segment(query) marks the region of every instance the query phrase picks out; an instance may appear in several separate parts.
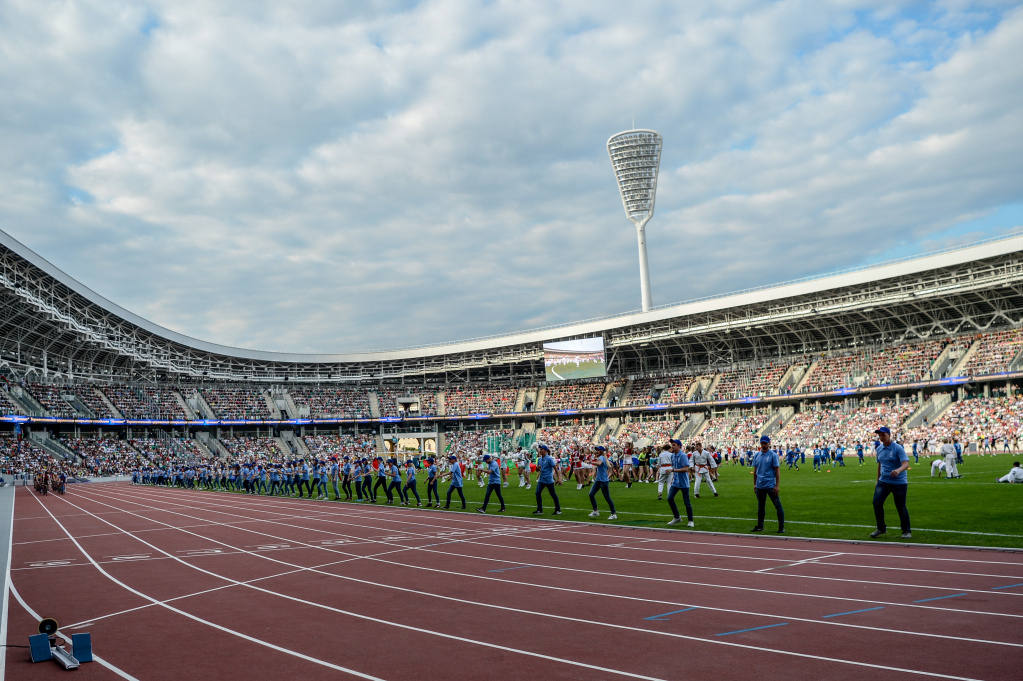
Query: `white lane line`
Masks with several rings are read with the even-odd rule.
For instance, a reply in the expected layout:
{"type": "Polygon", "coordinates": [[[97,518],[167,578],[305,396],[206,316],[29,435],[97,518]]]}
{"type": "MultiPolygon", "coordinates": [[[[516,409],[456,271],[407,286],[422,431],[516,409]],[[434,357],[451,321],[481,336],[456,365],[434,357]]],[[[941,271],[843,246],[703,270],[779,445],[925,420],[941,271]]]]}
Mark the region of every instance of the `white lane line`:
{"type": "MultiPolygon", "coordinates": [[[[653,634],[757,651],[837,663],[940,678],[955,679],[959,681],[977,681],[969,678],[924,671],[906,669],[877,664],[760,647],[714,639],[704,638],[610,623],[601,622],[484,603],[471,602],[459,597],[442,596],[438,594],[428,594],[433,597],[464,604],[471,603],[475,605],[536,616],[646,634],[653,634]]],[[[459,640],[468,640],[454,636],[370,617],[252,586],[246,586],[279,597],[376,622],[459,640]]],[[[537,657],[638,678],[651,678],[644,676],[553,657],[477,641],[467,641],[490,647],[496,647],[537,657]]],[[[328,576],[378,586],[388,586],[331,573],[320,573],[328,576]]],[[[284,563],[263,554],[250,553],[250,555],[273,562],[284,563]]],[[[403,592],[418,594],[423,592],[399,587],[388,587],[403,592]]],[[[158,547],[149,544],[143,540],[134,538],[160,552],[158,547]]],[[[115,524],[105,519],[98,519],[116,529],[115,524]]],[[[107,503],[93,501],[109,508],[118,508],[107,503]]],[[[64,499],[64,502],[88,513],[89,512],[64,499]]],[[[185,517],[193,517],[182,513],[163,511],[185,517]]],[[[209,573],[221,579],[230,580],[226,576],[209,573]]],[[[140,517],[135,512],[121,511],[129,515],[140,517]]],[[[207,571],[185,563],[188,566],[203,572],[207,571]]],[[[229,544],[215,540],[210,540],[225,546],[229,544]]],[[[242,531],[255,532],[247,527],[242,531]]],[[[127,536],[132,536],[129,531],[123,530],[127,536]]],[[[320,550],[333,551],[325,547],[320,550]]]]}
{"type": "MultiPolygon", "coordinates": [[[[573,553],[537,548],[510,546],[503,544],[492,544],[484,542],[472,542],[479,546],[526,551],[565,556],[598,559],[626,563],[636,563],[644,565],[652,565],[733,573],[749,576],[750,571],[741,569],[712,566],[694,565],[643,560],[632,558],[604,556],[580,553],[573,553]]],[[[965,589],[919,584],[880,582],[872,582],[877,586],[888,586],[902,588],[946,591],[965,591],[990,595],[1003,595],[1009,592],[980,589],[965,589]]],[[[849,580],[844,578],[774,573],[782,576],[801,580],[815,580],[845,584],[849,580]]],[[[1023,615],[948,608],[947,610],[955,612],[968,612],[987,615],[1023,618],[1023,615]]],[[[793,594],[789,592],[771,591],[760,588],[760,591],[790,595],[816,596],[861,602],[868,602],[855,599],[847,599],[839,597],[815,594],[793,594]]],[[[532,535],[528,537],[531,541],[542,542],[558,542],[559,540],[532,535]]],[[[720,588],[749,590],[758,590],[732,585],[715,585],[720,588]]],[[[320,519],[319,521],[351,527],[352,523],[320,519]]],[[[236,517],[248,517],[210,509],[210,512],[236,517]]],[[[875,604],[894,605],[906,605],[897,603],[877,602],[875,604]]],[[[178,506],[192,507],[187,504],[174,504],[178,506]]],[[[575,542],[591,547],[593,545],[582,542],[575,542]]],[[[134,503],[130,498],[123,501],[134,503]]],[[[267,520],[270,525],[275,521],[267,520]]],[[[1014,596],[1022,596],[1013,592],[1014,596]]]]}
{"type": "Polygon", "coordinates": [[[756,572],[761,573],[775,569],[786,568],[816,562],[831,557],[846,555],[842,553],[835,553],[828,555],[810,558],[809,558],[784,565],[769,567],[758,570],[756,572]]]}
{"type": "MultiPolygon", "coordinates": [[[[111,671],[127,681],[139,681],[137,678],[122,670],[98,655],[93,651],[93,660],[111,671]]],[[[19,603],[32,618],[38,621],[42,619],[23,599],[13,584],[10,584],[10,591],[19,603]]],[[[70,636],[63,636],[61,638],[70,639],[70,636]]],[[[56,635],[61,636],[61,632],[59,630],[56,635]]]]}
{"type": "MultiPolygon", "coordinates": [[[[842,626],[898,634],[962,641],[967,641],[979,643],[1015,647],[1023,647],[1023,644],[979,639],[965,639],[960,636],[948,636],[939,634],[887,629],[874,626],[868,626],[806,618],[793,617],[721,608],[710,606],[698,606],[704,609],[723,612],[781,619],[827,625],[842,626]]],[[[498,581],[537,588],[575,593],[581,593],[601,597],[611,597],[626,600],[637,600],[646,603],[662,603],[666,605],[693,605],[664,601],[658,601],[647,598],[638,598],[613,594],[590,592],[576,588],[569,589],[536,583],[525,583],[502,579],[485,577],[480,575],[454,572],[450,570],[442,570],[403,563],[389,560],[373,559],[374,561],[421,571],[435,572],[441,574],[462,576],[475,579],[485,579],[491,581],[498,581]]],[[[414,590],[407,590],[384,583],[377,583],[339,575],[332,573],[323,573],[329,576],[342,579],[359,582],[390,589],[394,589],[416,593],[422,593],[414,590]]],[[[621,577],[623,575],[617,575],[586,570],[563,568],[541,565],[532,565],[537,567],[587,573],[621,577]]],[[[497,558],[480,558],[466,555],[467,558],[476,558],[487,561],[506,564],[510,561],[497,558]]],[[[447,556],[461,556],[465,554],[453,554],[449,552],[425,550],[431,553],[436,553],[447,556]]],[[[191,516],[167,509],[162,509],[167,513],[187,517],[191,516]]],[[[676,580],[667,580],[655,578],[639,578],[657,581],[665,581],[675,583],[676,580]]],[[[473,603],[487,607],[503,608],[487,603],[473,603]]],[[[259,533],[249,528],[234,528],[246,532],[259,533]]],[[[307,529],[281,523],[276,523],[287,527],[299,529],[307,529]]],[[[447,597],[427,592],[425,595],[443,598],[447,597]]],[[[344,555],[350,555],[343,552],[330,551],[344,555]]],[[[96,501],[102,505],[110,507],[111,505],[96,501]]],[[[129,511],[123,511],[128,515],[135,515],[129,511]]],[[[455,599],[461,602],[468,602],[461,599],[455,599]]],[[[864,601],[856,600],[854,602],[860,603],[864,601]]],[[[424,550],[420,547],[413,550],[424,550]]],[[[224,527],[232,527],[228,523],[224,527]]],[[[193,505],[188,508],[194,509],[193,505]]],[[[283,562],[275,560],[273,562],[283,562]]],[[[196,534],[191,532],[187,534],[196,534]]]]}
{"type": "MultiPolygon", "coordinates": [[[[367,621],[440,637],[447,639],[520,654],[591,670],[649,681],[667,681],[659,678],[620,670],[510,647],[504,644],[496,644],[380,619],[332,607],[319,603],[286,595],[249,584],[242,583],[225,576],[192,565],[135,536],[107,520],[96,516],[98,520],[122,531],[124,535],[142,543],[193,569],[211,576],[274,596],[367,621]]],[[[123,588],[157,605],[217,629],[264,646],[328,667],[367,679],[377,679],[375,677],[308,656],[249,636],[187,613],[136,590],[113,577],[103,570],[55,517],[51,515],[54,520],[76,545],[86,558],[105,576],[123,588]]],[[[250,555],[281,564],[290,565],[283,561],[279,561],[262,554],[244,551],[250,555]]],[[[928,674],[934,676],[962,681],[980,681],[943,675],[928,674]]],[[[89,514],[84,509],[62,498],[64,502],[89,514]]],[[[136,517],[143,517],[138,514],[128,513],[136,517]]],[[[110,504],[100,504],[113,508],[110,504]]],[[[224,542],[215,542],[227,546],[224,542]]],[[[884,667],[868,665],[877,668],[884,667]]]]}

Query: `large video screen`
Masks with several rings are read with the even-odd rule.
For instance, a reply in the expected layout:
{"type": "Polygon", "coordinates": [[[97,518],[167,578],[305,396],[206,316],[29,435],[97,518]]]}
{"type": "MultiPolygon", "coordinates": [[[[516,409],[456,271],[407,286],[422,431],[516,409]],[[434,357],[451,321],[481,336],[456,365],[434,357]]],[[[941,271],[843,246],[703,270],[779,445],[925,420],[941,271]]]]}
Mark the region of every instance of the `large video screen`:
{"type": "Polygon", "coordinates": [[[603,337],[591,338],[543,344],[546,377],[546,381],[553,381],[606,376],[606,364],[603,337]]]}

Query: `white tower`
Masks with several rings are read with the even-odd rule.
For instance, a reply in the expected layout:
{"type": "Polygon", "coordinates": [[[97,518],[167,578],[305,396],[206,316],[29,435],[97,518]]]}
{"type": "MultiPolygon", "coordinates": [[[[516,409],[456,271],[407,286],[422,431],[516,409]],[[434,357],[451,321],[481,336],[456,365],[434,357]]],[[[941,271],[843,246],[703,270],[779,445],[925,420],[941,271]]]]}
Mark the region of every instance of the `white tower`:
{"type": "Polygon", "coordinates": [[[645,237],[645,227],[653,214],[660,157],[663,142],[660,134],[652,130],[630,130],[613,135],[607,142],[608,151],[613,167],[627,217],[636,226],[638,241],[641,285],[642,307],[644,312],[651,310],[651,291],[645,237]]]}

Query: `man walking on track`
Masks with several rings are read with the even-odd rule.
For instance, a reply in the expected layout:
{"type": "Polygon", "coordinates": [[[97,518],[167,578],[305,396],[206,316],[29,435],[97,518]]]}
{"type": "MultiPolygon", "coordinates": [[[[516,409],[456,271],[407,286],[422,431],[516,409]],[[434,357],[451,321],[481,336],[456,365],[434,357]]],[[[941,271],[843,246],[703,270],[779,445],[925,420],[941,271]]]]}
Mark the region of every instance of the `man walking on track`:
{"type": "Polygon", "coordinates": [[[679,511],[675,502],[676,494],[681,491],[687,513],[688,527],[694,527],[693,513],[689,495],[689,461],[686,453],[682,451],[681,442],[674,439],[669,442],[672,454],[671,461],[673,476],[667,499],[674,518],[667,525],[674,525],[681,522],[679,511]]]}
{"type": "Polygon", "coordinates": [[[501,505],[499,511],[503,513],[506,509],[504,500],[501,491],[502,484],[505,474],[499,463],[493,460],[490,454],[486,454],[483,458],[484,464],[489,472],[487,489],[484,499],[482,507],[475,509],[480,513],[485,513],[491,494],[495,492],[501,505]]]}
{"type": "Polygon", "coordinates": [[[755,454],[753,459],[754,479],[754,489],[758,504],[758,516],[757,525],[750,531],[755,532],[762,532],[764,528],[766,498],[770,497],[777,512],[779,526],[778,533],[784,533],[784,512],[779,497],[780,475],[780,459],[776,451],[770,449],[770,438],[765,435],[760,438],[760,451],[755,454]]]}
{"type": "Polygon", "coordinates": [[[463,488],[463,478],[461,469],[456,455],[453,454],[448,456],[449,464],[449,469],[443,476],[450,478],[451,482],[447,491],[445,510],[450,507],[452,492],[457,491],[462,503],[462,509],[466,509],[466,503],[462,488],[463,488]]]}
{"type": "Polygon", "coordinates": [[[589,498],[593,509],[589,516],[594,518],[599,517],[599,512],[597,509],[596,494],[599,489],[609,505],[610,513],[607,520],[616,520],[617,518],[615,507],[609,492],[609,484],[608,463],[606,455],[606,448],[598,445],[595,449],[597,457],[594,462],[595,474],[593,483],[589,492],[589,498]]]}
{"type": "Polygon", "coordinates": [[[535,494],[537,509],[532,513],[540,516],[543,512],[541,495],[544,489],[548,490],[554,503],[554,515],[561,515],[560,503],[555,490],[555,478],[560,484],[561,480],[561,474],[557,467],[557,462],[551,455],[548,447],[543,444],[537,444],[538,457],[537,466],[537,488],[535,494]]]}
{"type": "Polygon", "coordinates": [[[885,534],[887,530],[884,512],[884,502],[890,494],[894,498],[902,529],[902,538],[906,539],[911,538],[910,518],[906,504],[908,485],[907,471],[909,467],[909,459],[903,447],[898,443],[893,441],[890,429],[884,426],[875,431],[881,441],[877,451],[878,476],[873,501],[877,529],[871,533],[869,537],[876,538],[885,534]]]}

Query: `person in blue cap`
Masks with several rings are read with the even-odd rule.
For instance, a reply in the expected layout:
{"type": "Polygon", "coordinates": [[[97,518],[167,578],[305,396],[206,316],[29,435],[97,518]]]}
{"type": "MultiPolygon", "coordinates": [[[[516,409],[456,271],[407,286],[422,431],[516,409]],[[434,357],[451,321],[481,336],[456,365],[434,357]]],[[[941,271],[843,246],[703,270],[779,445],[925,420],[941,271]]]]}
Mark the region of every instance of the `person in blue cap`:
{"type": "Polygon", "coordinates": [[[541,494],[544,489],[548,490],[554,503],[554,515],[561,515],[560,502],[555,490],[555,479],[560,485],[561,481],[561,473],[554,458],[550,453],[548,446],[544,444],[537,444],[538,459],[536,463],[538,475],[535,496],[537,508],[532,514],[539,515],[543,513],[542,499],[541,494]]]}
{"type": "Polygon", "coordinates": [[[461,500],[463,511],[466,507],[466,501],[463,492],[463,476],[457,455],[452,454],[448,456],[449,464],[449,469],[443,476],[450,478],[451,482],[447,491],[445,510],[450,507],[452,492],[456,490],[461,500]]]}
{"type": "Polygon", "coordinates": [[[406,481],[401,491],[404,495],[404,505],[410,505],[410,497],[409,492],[414,495],[417,501],[416,507],[422,506],[420,496],[417,490],[416,468],[414,462],[410,459],[405,463],[406,481]]]}
{"type": "Polygon", "coordinates": [[[501,489],[505,474],[501,467],[493,458],[490,454],[485,454],[483,458],[484,464],[488,472],[488,483],[482,507],[475,509],[480,513],[485,513],[491,494],[495,492],[501,505],[499,512],[505,512],[506,508],[501,489]]]}
{"type": "Polygon", "coordinates": [[[694,527],[693,511],[689,495],[690,481],[689,477],[690,465],[689,458],[683,450],[681,441],[673,439],[669,442],[671,453],[671,465],[673,477],[668,492],[667,501],[673,515],[673,519],[669,521],[667,525],[674,525],[681,522],[680,514],[674,498],[681,491],[687,514],[688,527],[694,527]]]}
{"type": "Polygon", "coordinates": [[[406,500],[404,493],[401,489],[401,477],[399,468],[397,464],[397,459],[391,458],[386,463],[386,467],[387,475],[390,481],[385,489],[388,505],[393,504],[394,497],[394,493],[396,493],[401,504],[404,505],[406,500]]]}
{"type": "Polygon", "coordinates": [[[880,446],[876,450],[878,471],[873,500],[876,528],[869,536],[875,538],[885,534],[887,530],[884,511],[884,503],[888,496],[892,496],[900,519],[903,540],[911,538],[910,518],[906,503],[908,487],[908,478],[909,458],[902,446],[893,440],[890,429],[884,425],[875,431],[878,437],[880,446]]]}
{"type": "Polygon", "coordinates": [[[596,495],[598,490],[602,492],[603,496],[609,505],[610,513],[607,520],[616,520],[617,518],[615,507],[609,492],[609,485],[608,462],[606,454],[606,448],[602,446],[598,446],[594,448],[596,455],[593,461],[594,472],[594,478],[588,495],[593,510],[588,516],[594,518],[599,517],[599,512],[597,508],[596,495]]]}
{"type": "Polygon", "coordinates": [[[429,508],[433,506],[433,499],[436,498],[436,506],[440,507],[440,499],[438,491],[438,470],[433,457],[426,457],[427,469],[427,481],[426,479],[428,501],[427,506],[429,508]]]}
{"type": "Polygon", "coordinates": [[[770,448],[771,439],[766,434],[760,438],[760,451],[753,456],[754,482],[754,490],[758,503],[757,525],[750,531],[755,532],[763,532],[764,526],[766,498],[770,497],[777,512],[779,526],[778,533],[784,533],[784,511],[779,497],[780,475],[780,459],[776,451],[770,448]]]}

